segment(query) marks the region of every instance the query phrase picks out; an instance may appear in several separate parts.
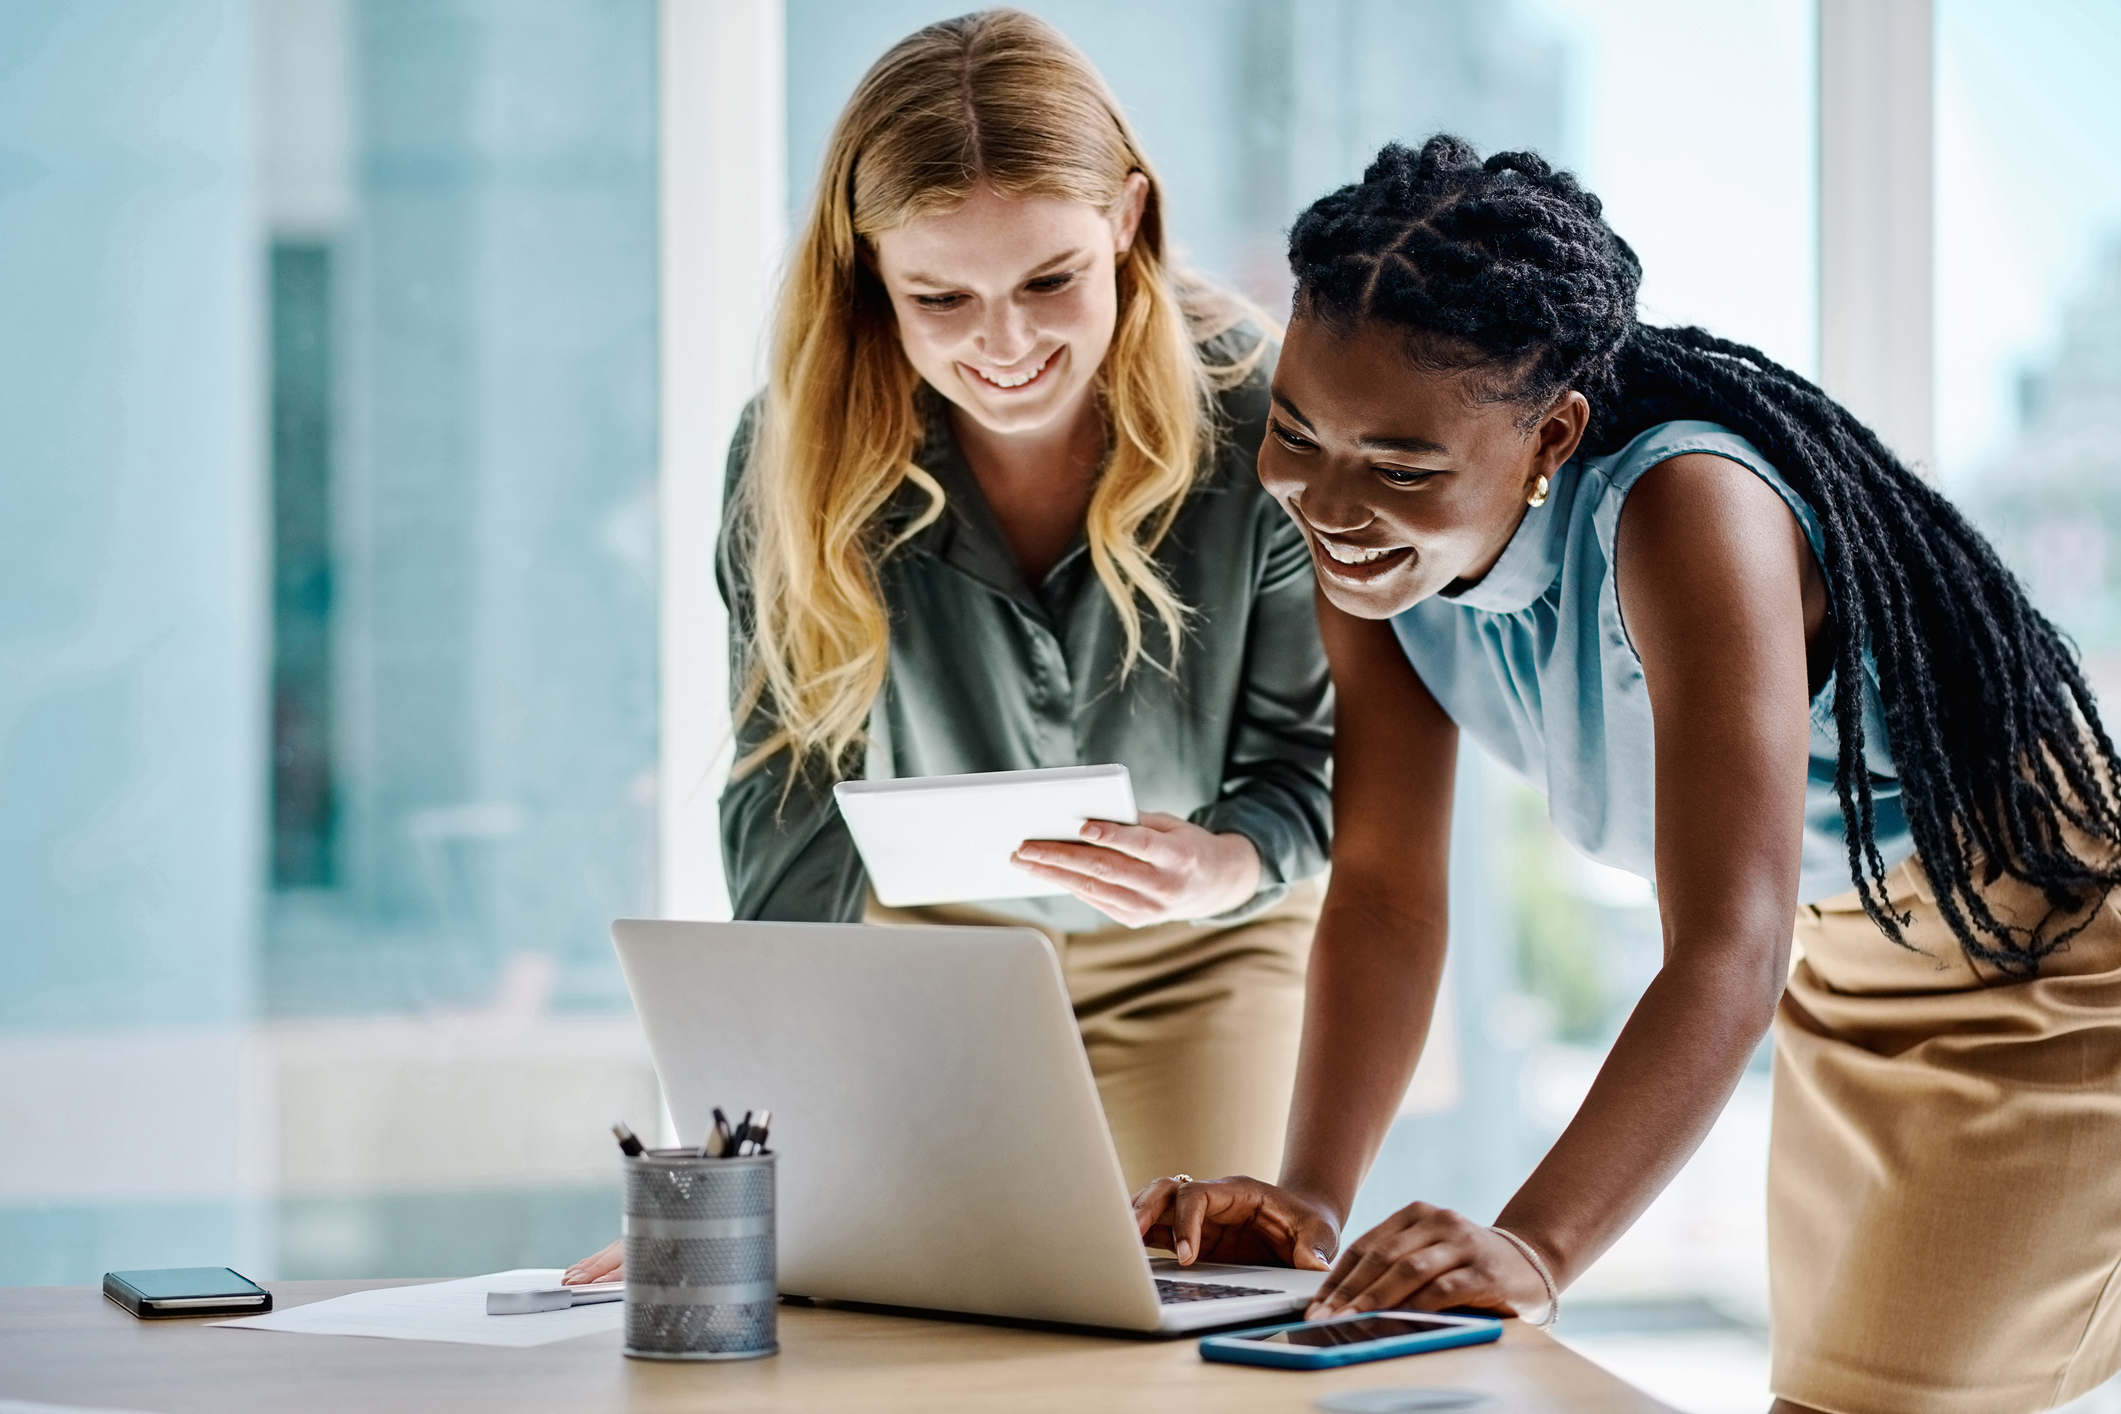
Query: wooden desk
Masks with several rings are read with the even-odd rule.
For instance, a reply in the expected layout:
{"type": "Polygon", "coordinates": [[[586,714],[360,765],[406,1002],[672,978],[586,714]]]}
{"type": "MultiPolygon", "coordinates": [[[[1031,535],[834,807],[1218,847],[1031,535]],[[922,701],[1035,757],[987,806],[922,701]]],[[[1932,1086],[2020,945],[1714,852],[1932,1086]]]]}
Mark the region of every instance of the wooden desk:
{"type": "MultiPolygon", "coordinates": [[[[1328,1390],[1367,1386],[1435,1386],[1488,1391],[1491,1414],[1670,1414],[1670,1410],[1543,1335],[1513,1322],[1501,1343],[1325,1372],[1291,1372],[1213,1365],[1199,1359],[1193,1340],[1147,1341],[830,1309],[782,1307],[779,1357],[731,1364],[677,1364],[624,1359],[616,1332],[525,1350],[207,1328],[208,1319],[137,1321],[89,1287],[0,1288],[0,1397],[175,1414],[420,1414],[560,1414],[827,1411],[939,1414],[995,1410],[1112,1414],[1304,1414],[1328,1390]]],[[[280,1308],[395,1282],[270,1282],[280,1308]]]]}

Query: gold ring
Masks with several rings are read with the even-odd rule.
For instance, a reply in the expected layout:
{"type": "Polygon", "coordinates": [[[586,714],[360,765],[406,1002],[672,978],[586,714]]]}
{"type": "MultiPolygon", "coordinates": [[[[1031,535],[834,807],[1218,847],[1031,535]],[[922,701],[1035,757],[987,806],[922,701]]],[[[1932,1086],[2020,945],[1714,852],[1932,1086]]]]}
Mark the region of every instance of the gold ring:
{"type": "Polygon", "coordinates": [[[1182,1173],[1171,1176],[1170,1181],[1183,1184],[1190,1183],[1197,1181],[1189,1174],[1182,1173]]]}

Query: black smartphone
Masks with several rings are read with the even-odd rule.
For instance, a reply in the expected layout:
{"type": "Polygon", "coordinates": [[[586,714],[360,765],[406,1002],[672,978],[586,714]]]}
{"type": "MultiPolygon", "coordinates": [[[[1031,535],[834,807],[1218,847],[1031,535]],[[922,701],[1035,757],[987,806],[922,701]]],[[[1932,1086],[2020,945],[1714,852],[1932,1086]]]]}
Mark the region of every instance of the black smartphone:
{"type": "Polygon", "coordinates": [[[224,1266],[108,1272],[102,1279],[105,1296],[138,1318],[264,1313],[272,1309],[271,1292],[224,1266]]]}

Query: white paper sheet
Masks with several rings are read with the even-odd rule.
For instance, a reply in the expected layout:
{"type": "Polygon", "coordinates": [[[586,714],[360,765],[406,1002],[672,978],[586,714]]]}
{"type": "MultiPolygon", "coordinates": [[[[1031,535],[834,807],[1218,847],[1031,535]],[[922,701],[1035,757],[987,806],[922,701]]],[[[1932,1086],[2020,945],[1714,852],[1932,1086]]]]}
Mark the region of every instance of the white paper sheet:
{"type": "Polygon", "coordinates": [[[211,1323],[219,1327],[333,1335],[348,1335],[525,1348],[622,1328],[624,1307],[622,1302],[608,1302],[555,1311],[492,1317],[484,1313],[487,1292],[529,1290],[560,1285],[561,1269],[521,1269],[445,1282],[365,1291],[258,1315],[211,1323]]]}

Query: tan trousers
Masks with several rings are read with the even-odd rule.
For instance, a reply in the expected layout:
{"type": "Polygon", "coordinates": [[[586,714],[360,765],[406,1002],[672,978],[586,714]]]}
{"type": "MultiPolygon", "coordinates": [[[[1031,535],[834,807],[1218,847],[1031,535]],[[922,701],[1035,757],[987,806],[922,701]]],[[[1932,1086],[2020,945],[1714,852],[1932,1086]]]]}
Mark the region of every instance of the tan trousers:
{"type": "MultiPolygon", "coordinates": [[[[1799,910],[1797,954],[1778,1017],[1769,1175],[1769,1220],[1774,1392],[1831,1414],[2010,1414],[2047,1409],[2095,1387],[2121,1367],[2121,896],[2107,900],[2065,952],[2048,957],[2034,980],[2012,980],[1969,965],[1917,863],[1888,875],[1891,907],[1913,917],[1905,936],[1920,952],[1895,947],[1861,910],[1854,892],[1799,910]]],[[[2030,928],[2046,915],[2045,899],[2006,877],[1983,891],[1999,918],[2030,928]]]]}
{"type": "MultiPolygon", "coordinates": [[[[1075,934],[1040,928],[1055,946],[1127,1184],[1132,1192],[1158,1176],[1184,1172],[1204,1177],[1244,1173],[1271,1179],[1278,1174],[1301,1028],[1305,970],[1324,890],[1319,880],[1298,884],[1280,904],[1252,920],[1236,925],[1173,923],[1133,929],[1119,925],[1075,934]]],[[[864,921],[890,925],[966,925],[1033,926],[967,904],[890,910],[871,899],[864,921]]]]}

